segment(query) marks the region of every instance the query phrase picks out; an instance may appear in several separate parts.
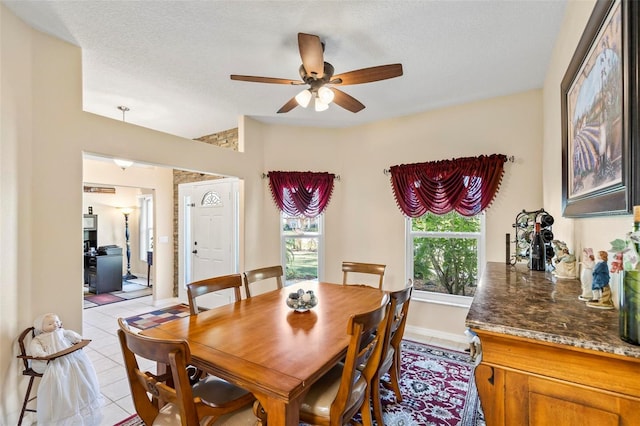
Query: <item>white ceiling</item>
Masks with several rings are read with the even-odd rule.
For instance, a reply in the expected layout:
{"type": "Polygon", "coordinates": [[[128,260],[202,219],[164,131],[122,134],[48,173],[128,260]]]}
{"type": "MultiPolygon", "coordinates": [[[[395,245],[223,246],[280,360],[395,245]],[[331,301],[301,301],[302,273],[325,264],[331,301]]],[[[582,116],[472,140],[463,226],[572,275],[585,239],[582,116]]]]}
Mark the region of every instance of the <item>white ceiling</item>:
{"type": "Polygon", "coordinates": [[[127,122],[189,138],[193,138],[236,127],[238,115],[247,115],[264,122],[323,127],[346,127],[541,87],[563,16],[566,0],[411,1],[407,0],[352,1],[299,0],[291,1],[3,1],[5,5],[32,26],[81,47],[83,60],[84,110],[122,120],[118,105],[130,107],[125,117],[127,122]],[[403,63],[404,75],[398,78],[340,88],[362,102],[367,108],[355,114],[334,105],[324,112],[298,107],[286,114],[276,114],[277,110],[301,89],[297,86],[231,81],[228,75],[237,74],[296,79],[301,61],[297,44],[298,31],[318,35],[325,44],[325,60],[333,65],[337,74],[357,69],[392,63],[403,63]]]}

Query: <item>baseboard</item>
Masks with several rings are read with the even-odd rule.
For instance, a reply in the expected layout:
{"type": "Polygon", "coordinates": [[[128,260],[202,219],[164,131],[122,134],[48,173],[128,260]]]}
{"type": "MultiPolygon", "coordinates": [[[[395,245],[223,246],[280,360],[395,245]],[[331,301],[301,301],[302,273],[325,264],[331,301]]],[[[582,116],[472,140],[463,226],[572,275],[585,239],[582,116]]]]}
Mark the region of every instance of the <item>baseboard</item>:
{"type": "Polygon", "coordinates": [[[412,337],[416,340],[428,343],[431,338],[440,339],[462,344],[466,344],[470,341],[464,334],[450,333],[437,330],[414,326],[406,325],[404,336],[408,338],[412,337]]]}
{"type": "Polygon", "coordinates": [[[172,297],[170,298],[160,299],[156,300],[152,303],[154,307],[161,306],[169,306],[173,304],[174,305],[183,303],[176,297],[172,297]]]}

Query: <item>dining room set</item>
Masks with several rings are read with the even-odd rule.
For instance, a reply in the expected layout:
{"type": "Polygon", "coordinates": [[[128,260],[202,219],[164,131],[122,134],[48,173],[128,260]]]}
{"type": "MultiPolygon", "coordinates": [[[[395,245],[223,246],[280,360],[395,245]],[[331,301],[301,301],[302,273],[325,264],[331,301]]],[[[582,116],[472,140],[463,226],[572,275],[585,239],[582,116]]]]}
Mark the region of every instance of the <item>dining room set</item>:
{"type": "Polygon", "coordinates": [[[146,425],[293,425],[306,424],[315,425],[371,424],[384,425],[380,391],[382,386],[392,391],[399,403],[402,399],[399,387],[401,359],[400,349],[413,288],[411,283],[398,291],[383,291],[385,265],[368,263],[342,262],[343,280],[342,284],[308,281],[283,286],[283,268],[279,265],[201,280],[187,285],[190,316],[166,322],[150,329],[137,330],[120,317],[118,333],[135,410],[146,425]],[[221,290],[232,291],[231,303],[209,309],[198,305],[197,298],[221,290]],[[143,371],[139,363],[140,358],[156,362],[157,372],[143,371]],[[272,290],[256,294],[254,283],[269,281],[272,290]],[[362,283],[361,274],[373,274],[378,287],[362,283]]]}

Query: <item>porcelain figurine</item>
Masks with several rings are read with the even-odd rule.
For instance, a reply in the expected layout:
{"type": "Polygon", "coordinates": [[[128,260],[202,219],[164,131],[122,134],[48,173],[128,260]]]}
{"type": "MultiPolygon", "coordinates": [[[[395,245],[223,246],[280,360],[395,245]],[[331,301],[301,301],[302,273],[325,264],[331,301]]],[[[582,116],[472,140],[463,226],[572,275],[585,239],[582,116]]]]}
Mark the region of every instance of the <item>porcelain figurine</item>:
{"type": "Polygon", "coordinates": [[[611,292],[609,283],[610,279],[609,267],[607,263],[608,259],[608,253],[605,251],[598,251],[598,260],[593,269],[592,278],[592,289],[593,297],[591,301],[587,302],[587,306],[602,309],[614,309],[614,305],[611,296],[611,292]]]}
{"type": "Polygon", "coordinates": [[[553,240],[552,243],[554,246],[556,253],[556,257],[553,259],[555,268],[554,275],[559,278],[576,278],[576,259],[575,255],[571,254],[567,246],[563,241],[553,240]]]}
{"type": "Polygon", "coordinates": [[[595,265],[595,258],[593,254],[593,250],[590,248],[584,248],[582,252],[581,270],[580,277],[582,292],[578,299],[585,301],[590,301],[593,297],[591,286],[592,286],[593,275],[593,268],[595,265]]]}

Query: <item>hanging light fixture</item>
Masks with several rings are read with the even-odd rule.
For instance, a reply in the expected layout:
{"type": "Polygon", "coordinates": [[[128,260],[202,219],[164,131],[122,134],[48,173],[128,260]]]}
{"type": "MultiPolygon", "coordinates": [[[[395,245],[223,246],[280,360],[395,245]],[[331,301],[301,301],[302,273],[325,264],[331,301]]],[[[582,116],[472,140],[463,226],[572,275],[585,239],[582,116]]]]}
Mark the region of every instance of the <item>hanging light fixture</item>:
{"type": "Polygon", "coordinates": [[[307,88],[296,95],[295,98],[298,104],[304,108],[306,108],[309,104],[312,97],[312,94],[307,88]]]}
{"type": "Polygon", "coordinates": [[[318,96],[322,101],[324,103],[328,105],[329,104],[333,101],[335,95],[333,91],[333,90],[324,86],[318,89],[318,96]]]}
{"type": "Polygon", "coordinates": [[[113,159],[114,163],[124,170],[125,169],[129,167],[133,164],[133,161],[124,159],[113,159]]]}
{"type": "MultiPolygon", "coordinates": [[[[124,170],[132,165],[133,165],[133,161],[124,159],[113,159],[114,163],[124,170]]],[[[122,121],[125,122],[125,113],[130,110],[128,107],[121,105],[117,107],[121,112],[122,110],[122,121]]]]}
{"type": "Polygon", "coordinates": [[[329,107],[330,106],[326,103],[324,103],[320,97],[316,97],[315,100],[315,111],[317,111],[318,112],[327,110],[329,107]]]}

